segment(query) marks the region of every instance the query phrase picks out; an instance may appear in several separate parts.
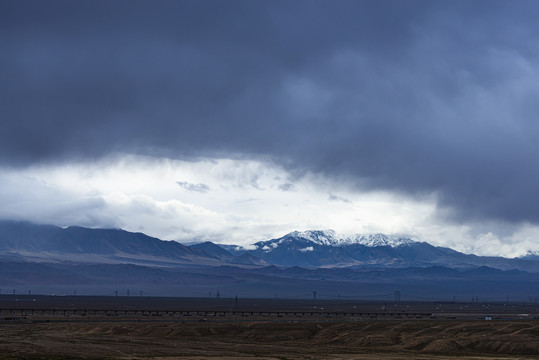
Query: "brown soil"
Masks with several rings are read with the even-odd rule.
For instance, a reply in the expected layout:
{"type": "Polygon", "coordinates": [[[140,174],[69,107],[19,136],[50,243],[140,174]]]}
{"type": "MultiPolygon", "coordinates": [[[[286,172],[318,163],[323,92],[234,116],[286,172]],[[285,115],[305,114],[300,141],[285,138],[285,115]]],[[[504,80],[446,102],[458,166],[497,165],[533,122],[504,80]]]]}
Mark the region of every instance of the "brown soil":
{"type": "Polygon", "coordinates": [[[452,359],[456,357],[470,359],[539,359],[539,322],[531,321],[512,322],[482,321],[458,322],[426,321],[407,321],[401,322],[382,321],[378,322],[314,323],[307,322],[291,323],[285,322],[263,323],[189,323],[167,322],[55,322],[0,325],[0,359],[28,358],[33,359],[136,359],[152,358],[164,360],[169,359],[282,359],[452,359]]]}

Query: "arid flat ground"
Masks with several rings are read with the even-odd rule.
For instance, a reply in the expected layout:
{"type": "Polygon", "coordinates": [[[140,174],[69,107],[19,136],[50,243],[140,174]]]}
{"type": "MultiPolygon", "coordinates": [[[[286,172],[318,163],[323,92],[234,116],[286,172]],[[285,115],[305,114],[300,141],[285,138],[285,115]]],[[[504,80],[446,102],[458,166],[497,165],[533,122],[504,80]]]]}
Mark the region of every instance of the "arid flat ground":
{"type": "Polygon", "coordinates": [[[11,296],[0,297],[0,359],[227,359],[287,359],[344,359],[539,359],[539,303],[519,303],[381,302],[289,300],[263,299],[224,299],[176,298],[53,296],[11,296]]]}
{"type": "Polygon", "coordinates": [[[35,323],[0,323],[0,359],[163,359],[281,359],[456,359],[539,359],[539,321],[530,320],[526,321],[375,321],[349,322],[209,322],[138,321],[66,321],[35,323]]]}

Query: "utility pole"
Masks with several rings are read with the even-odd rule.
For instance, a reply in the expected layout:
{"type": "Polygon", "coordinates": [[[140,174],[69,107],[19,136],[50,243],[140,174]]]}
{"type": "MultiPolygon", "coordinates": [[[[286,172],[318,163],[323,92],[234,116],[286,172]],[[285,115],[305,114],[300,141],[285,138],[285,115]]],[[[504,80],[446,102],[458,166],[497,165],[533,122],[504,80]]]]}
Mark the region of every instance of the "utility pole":
{"type": "Polygon", "coordinates": [[[237,322],[238,321],[237,317],[238,307],[238,297],[236,294],[235,298],[234,313],[234,322],[237,322]]]}

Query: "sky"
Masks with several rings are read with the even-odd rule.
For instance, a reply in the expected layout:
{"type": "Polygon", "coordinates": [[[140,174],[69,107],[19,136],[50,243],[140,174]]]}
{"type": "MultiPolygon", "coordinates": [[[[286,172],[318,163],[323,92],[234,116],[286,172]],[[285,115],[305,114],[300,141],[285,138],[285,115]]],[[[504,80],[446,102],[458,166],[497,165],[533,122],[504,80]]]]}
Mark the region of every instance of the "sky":
{"type": "Polygon", "coordinates": [[[0,0],[0,218],[68,226],[109,227],[142,232],[168,240],[245,244],[281,236],[293,230],[332,229],[344,233],[384,233],[410,236],[419,241],[482,255],[520,256],[539,249],[539,21],[538,1],[379,1],[263,1],[50,1],[0,0]]]}

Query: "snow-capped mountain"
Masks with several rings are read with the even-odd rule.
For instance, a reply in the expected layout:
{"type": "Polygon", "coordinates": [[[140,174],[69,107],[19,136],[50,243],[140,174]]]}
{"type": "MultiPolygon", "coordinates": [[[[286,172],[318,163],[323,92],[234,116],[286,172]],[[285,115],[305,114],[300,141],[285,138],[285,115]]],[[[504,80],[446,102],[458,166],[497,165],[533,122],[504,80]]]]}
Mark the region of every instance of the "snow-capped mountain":
{"type": "Polygon", "coordinates": [[[521,259],[532,260],[536,261],[539,260],[539,251],[528,251],[526,255],[522,256],[521,255],[521,259]]]}
{"type": "Polygon", "coordinates": [[[88,294],[111,294],[121,286],[125,289],[139,289],[145,293],[167,296],[202,296],[218,289],[230,296],[237,294],[254,297],[272,297],[275,293],[291,297],[316,291],[327,294],[346,294],[358,296],[393,293],[394,289],[404,289],[415,296],[461,296],[467,298],[478,293],[484,296],[526,296],[539,293],[537,278],[539,260],[510,259],[469,255],[405,238],[383,235],[341,236],[332,231],[312,231],[294,232],[279,238],[260,242],[244,249],[233,244],[227,247],[208,242],[185,246],[173,241],[165,241],[142,234],[116,229],[91,229],[76,227],[63,228],[0,220],[0,284],[3,289],[32,289],[32,293],[68,293],[78,288],[88,294]]]}
{"type": "Polygon", "coordinates": [[[358,234],[350,236],[338,234],[333,230],[309,230],[307,231],[294,231],[277,240],[282,241],[289,241],[292,239],[306,239],[320,245],[337,246],[350,245],[357,244],[369,247],[388,246],[395,247],[412,244],[416,241],[406,237],[393,236],[382,234],[370,234],[366,235],[358,234]]]}
{"type": "Polygon", "coordinates": [[[326,267],[343,267],[373,265],[388,266],[401,266],[403,256],[399,253],[411,246],[419,246],[419,248],[428,244],[416,242],[409,238],[381,234],[365,235],[341,235],[332,230],[311,230],[307,231],[294,231],[280,238],[257,242],[247,247],[225,247],[228,251],[238,254],[247,253],[273,264],[287,266],[326,267]]]}
{"type": "Polygon", "coordinates": [[[388,267],[397,268],[413,266],[444,266],[454,268],[472,268],[480,266],[489,266],[506,270],[516,268],[536,271],[537,263],[518,259],[507,259],[496,257],[483,257],[464,254],[448,248],[433,246],[425,242],[414,241],[411,238],[381,234],[347,236],[338,234],[332,230],[317,230],[315,231],[294,231],[280,238],[257,242],[248,247],[230,246],[223,246],[233,254],[248,254],[272,264],[284,266],[296,266],[313,268],[320,267],[388,267]]]}
{"type": "Polygon", "coordinates": [[[487,266],[503,270],[519,269],[525,271],[539,272],[539,258],[533,253],[519,259],[509,259],[498,257],[484,257],[464,254],[448,248],[436,247],[424,242],[415,241],[409,238],[381,234],[344,236],[330,230],[320,231],[296,231],[279,238],[259,242],[247,247],[234,245],[224,246],[208,242],[186,246],[173,241],[164,241],[139,233],[132,233],[117,229],[89,229],[77,227],[60,228],[55,226],[38,225],[22,222],[0,221],[0,260],[37,262],[46,261],[55,263],[67,261],[75,263],[100,263],[115,264],[124,263],[163,267],[186,266],[239,266],[262,267],[269,265],[314,268],[396,268],[442,266],[450,268],[465,269],[487,266]]]}

